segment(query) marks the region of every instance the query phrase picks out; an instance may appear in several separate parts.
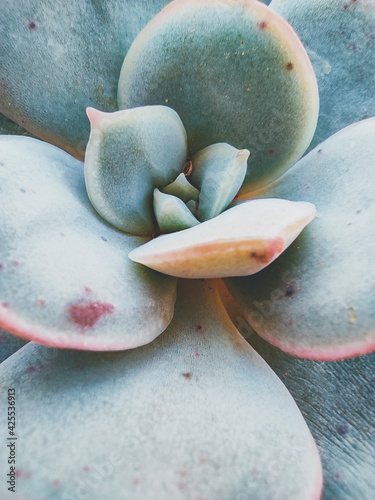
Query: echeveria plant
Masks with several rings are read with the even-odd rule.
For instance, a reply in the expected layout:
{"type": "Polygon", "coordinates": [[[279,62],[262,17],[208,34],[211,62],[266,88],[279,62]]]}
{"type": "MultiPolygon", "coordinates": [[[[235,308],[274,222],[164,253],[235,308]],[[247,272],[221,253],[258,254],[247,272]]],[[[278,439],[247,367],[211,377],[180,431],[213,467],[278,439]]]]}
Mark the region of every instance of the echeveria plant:
{"type": "Polygon", "coordinates": [[[64,4],[47,0],[2,3],[0,10],[0,128],[0,316],[0,381],[1,393],[0,498],[23,500],[170,500],[255,500],[372,499],[375,493],[374,351],[375,298],[374,221],[375,93],[375,0],[273,0],[269,7],[255,0],[104,0],[78,0],[64,4]]]}

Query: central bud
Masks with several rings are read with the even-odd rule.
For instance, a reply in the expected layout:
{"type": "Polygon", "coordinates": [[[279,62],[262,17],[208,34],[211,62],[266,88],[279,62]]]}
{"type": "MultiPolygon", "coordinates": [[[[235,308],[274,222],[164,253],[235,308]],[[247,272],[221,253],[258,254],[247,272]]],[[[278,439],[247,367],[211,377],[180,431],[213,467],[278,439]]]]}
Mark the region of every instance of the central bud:
{"type": "Polygon", "coordinates": [[[92,128],[85,160],[85,177],[88,194],[94,207],[103,218],[117,228],[130,234],[150,236],[160,232],[167,233],[136,248],[128,254],[129,259],[168,275],[186,278],[214,278],[254,274],[269,264],[281,254],[315,216],[315,207],[309,203],[273,199],[251,200],[226,210],[243,184],[247,171],[248,150],[239,150],[226,143],[213,144],[197,152],[186,166],[188,152],[186,131],[177,113],[166,106],[147,106],[111,113],[103,113],[91,108],[87,110],[92,128]]]}
{"type": "Polygon", "coordinates": [[[187,140],[185,128],[176,112],[166,106],[147,106],[111,113],[104,113],[91,108],[87,110],[91,125],[91,133],[85,160],[85,177],[88,194],[94,207],[103,218],[119,229],[135,235],[149,235],[160,232],[167,233],[189,228],[214,217],[225,210],[241,187],[246,174],[249,151],[237,149],[225,143],[214,144],[197,153],[189,163],[193,168],[184,168],[187,157],[187,140]]]}

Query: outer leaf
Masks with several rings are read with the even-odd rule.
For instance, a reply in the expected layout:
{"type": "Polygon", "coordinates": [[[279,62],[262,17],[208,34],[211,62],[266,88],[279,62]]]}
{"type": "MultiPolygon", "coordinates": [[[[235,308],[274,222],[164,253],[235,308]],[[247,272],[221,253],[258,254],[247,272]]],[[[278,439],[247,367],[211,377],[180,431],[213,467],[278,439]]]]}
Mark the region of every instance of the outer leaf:
{"type": "Polygon", "coordinates": [[[258,272],[279,256],[311,221],[315,216],[315,207],[309,203],[294,203],[284,200],[253,200],[233,208],[208,221],[186,230],[159,237],[133,250],[129,255],[132,260],[169,275],[186,278],[215,278],[231,276],[244,276],[258,272]]]}
{"type": "Polygon", "coordinates": [[[25,2],[1,2],[0,45],[0,110],[35,135],[65,149],[82,158],[89,136],[89,127],[85,114],[86,107],[90,106],[106,111],[117,110],[116,100],[117,86],[122,62],[129,47],[138,32],[168,1],[164,0],[75,0],[60,3],[53,0],[29,0],[25,2]]]}
{"type": "Polygon", "coordinates": [[[270,267],[255,277],[228,281],[229,288],[241,306],[250,323],[259,334],[271,343],[292,354],[313,359],[338,359],[371,352],[375,346],[375,263],[373,252],[375,245],[375,205],[374,194],[375,118],[357,123],[338,133],[311,152],[260,196],[279,196],[294,200],[305,200],[315,203],[317,207],[317,218],[290,249],[270,267]]]}
{"type": "Polygon", "coordinates": [[[153,192],[156,187],[163,188],[178,176],[185,164],[187,153],[187,143],[186,132],[178,115],[171,109],[165,106],[149,106],[112,113],[103,113],[91,108],[87,110],[92,129],[85,157],[85,178],[87,190],[91,201],[100,215],[117,228],[135,235],[150,235],[158,230],[153,211],[153,192]]]}
{"type": "MultiPolygon", "coordinates": [[[[31,345],[2,365],[1,375],[2,401],[9,386],[16,389],[18,419],[17,436],[17,492],[20,498],[35,500],[42,498],[76,499],[84,497],[96,500],[107,498],[141,500],[190,499],[221,500],[249,498],[263,500],[273,498],[293,500],[319,499],[322,482],[319,458],[310,433],[289,393],[269,368],[235,330],[213,289],[206,283],[197,281],[182,283],[176,314],[168,330],[152,344],[132,351],[107,354],[59,351],[31,345]]],[[[5,443],[6,415],[1,412],[1,440],[5,443]]],[[[6,445],[0,448],[0,463],[2,467],[8,455],[6,445]]],[[[4,480],[0,485],[0,495],[4,496],[6,488],[4,480]]]]}
{"type": "Polygon", "coordinates": [[[124,61],[119,82],[119,108],[128,108],[149,104],[167,104],[178,112],[187,131],[191,155],[211,144],[225,142],[239,149],[249,149],[251,154],[243,190],[249,191],[278,176],[295,162],[304,153],[314,133],[318,112],[318,92],[312,67],[304,48],[291,27],[281,18],[261,3],[254,0],[236,2],[232,0],[176,0],[169,5],[148,24],[135,40],[124,61]]]}
{"type": "Polygon", "coordinates": [[[324,500],[335,500],[372,499],[375,489],[375,421],[374,398],[375,376],[375,354],[338,362],[321,362],[301,360],[283,353],[261,340],[258,336],[254,335],[249,341],[281,378],[291,392],[306,419],[315,438],[322,457],[325,481],[324,500]]]}
{"type": "Polygon", "coordinates": [[[301,38],[311,59],[318,81],[321,105],[317,129],[311,147],[315,146],[344,127],[352,123],[375,115],[374,73],[375,69],[375,1],[369,0],[273,0],[270,7],[288,20],[301,38]]]}
{"type": "Polygon", "coordinates": [[[1,136],[0,141],[0,211],[2,220],[0,227],[0,325],[23,337],[58,347],[100,350],[114,350],[134,347],[151,341],[166,328],[172,317],[175,297],[175,281],[135,265],[127,257],[127,253],[136,246],[144,242],[144,238],[131,237],[111,228],[100,219],[89,202],[85,189],[82,164],[54,147],[31,138],[1,136]]]}
{"type": "Polygon", "coordinates": [[[7,332],[0,328],[0,363],[1,363],[19,349],[24,346],[28,342],[7,332]]]}

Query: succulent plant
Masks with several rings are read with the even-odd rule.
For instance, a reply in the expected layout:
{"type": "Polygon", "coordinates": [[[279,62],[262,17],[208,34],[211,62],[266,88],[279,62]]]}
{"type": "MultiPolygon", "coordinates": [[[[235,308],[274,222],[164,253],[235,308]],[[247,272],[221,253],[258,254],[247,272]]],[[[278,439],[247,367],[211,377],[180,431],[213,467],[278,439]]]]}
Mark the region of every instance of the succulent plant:
{"type": "Polygon", "coordinates": [[[255,0],[77,1],[64,5],[47,0],[30,0],[27,4],[6,2],[1,6],[0,71],[0,216],[0,383],[2,407],[9,407],[9,390],[14,391],[15,420],[1,411],[0,498],[21,500],[146,499],[259,500],[372,499],[375,491],[374,329],[375,313],[374,212],[375,96],[372,86],[375,73],[375,2],[371,0],[274,0],[262,3],[255,0]]]}

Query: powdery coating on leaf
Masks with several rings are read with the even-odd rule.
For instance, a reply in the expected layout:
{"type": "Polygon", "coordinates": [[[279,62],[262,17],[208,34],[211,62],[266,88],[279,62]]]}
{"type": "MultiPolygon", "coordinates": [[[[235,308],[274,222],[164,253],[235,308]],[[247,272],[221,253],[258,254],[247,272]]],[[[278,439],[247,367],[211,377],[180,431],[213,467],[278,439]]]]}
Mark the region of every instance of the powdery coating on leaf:
{"type": "Polygon", "coordinates": [[[302,360],[281,352],[255,335],[249,339],[251,344],[262,356],[287,386],[302,412],[316,441],[322,457],[324,473],[324,499],[335,500],[371,499],[375,490],[375,431],[374,427],[375,417],[374,413],[375,361],[375,354],[337,362],[321,362],[302,360]]]}
{"type": "Polygon", "coordinates": [[[280,255],[300,233],[315,217],[315,206],[304,202],[294,203],[279,199],[271,200],[252,200],[237,206],[208,221],[189,229],[156,238],[129,253],[130,259],[169,275],[186,278],[215,278],[231,276],[244,276],[258,272],[280,255]]]}
{"type": "Polygon", "coordinates": [[[116,228],[135,235],[150,235],[158,231],[153,211],[153,188],[163,188],[177,177],[181,172],[185,163],[187,154],[187,143],[186,132],[182,123],[176,112],[165,106],[148,106],[111,113],[103,113],[88,107],[87,113],[91,123],[91,133],[85,157],[85,181],[90,200],[100,215],[116,228]]]}
{"type": "Polygon", "coordinates": [[[140,1],[136,0],[114,0],[101,2],[86,0],[59,3],[54,0],[29,0],[25,2],[1,2],[0,47],[0,111],[36,136],[67,150],[82,160],[90,131],[85,114],[86,106],[92,106],[109,112],[117,110],[116,99],[118,80],[124,56],[138,32],[169,0],[140,1]]]}
{"type": "Polygon", "coordinates": [[[318,114],[318,92],[313,69],[303,46],[290,25],[260,2],[181,0],[176,0],[163,9],[142,31],[135,40],[124,61],[119,82],[119,108],[128,108],[150,104],[166,104],[177,111],[187,131],[190,155],[214,143],[226,142],[239,149],[249,149],[251,153],[243,191],[252,190],[275,178],[288,168],[304,153],[314,133],[318,114]]]}
{"type": "MultiPolygon", "coordinates": [[[[1,399],[9,387],[17,387],[17,410],[22,422],[18,429],[18,438],[23,450],[18,456],[17,468],[24,472],[17,480],[17,495],[30,500],[45,498],[76,498],[80,495],[95,499],[121,499],[224,500],[242,498],[304,500],[319,500],[322,484],[320,460],[310,433],[296,405],[280,381],[233,327],[216,294],[213,283],[196,280],[180,284],[175,317],[167,331],[150,345],[122,353],[91,353],[55,350],[32,345],[17,358],[10,359],[0,369],[1,399]]],[[[6,415],[0,412],[0,439],[5,439],[6,415]]],[[[0,468],[8,457],[6,447],[0,447],[0,468]]],[[[5,482],[0,482],[0,498],[7,492],[5,482]]]]}
{"type": "Polygon", "coordinates": [[[190,180],[200,191],[198,216],[200,221],[204,221],[215,217],[228,207],[229,204],[241,188],[247,171],[247,163],[250,153],[248,150],[239,150],[225,143],[220,143],[211,145],[198,152],[192,159],[193,167],[190,180]]]}
{"type": "Polygon", "coordinates": [[[162,233],[168,233],[185,229],[198,225],[199,221],[194,217],[192,213],[182,200],[175,196],[163,193],[156,189],[154,191],[154,199],[153,204],[155,216],[158,223],[159,228],[162,233]]]}
{"type": "Polygon", "coordinates": [[[98,216],[90,203],[85,189],[82,164],[54,147],[30,138],[1,136],[0,141],[0,210],[2,218],[0,229],[0,323],[2,327],[20,336],[56,347],[99,350],[117,350],[135,347],[151,341],[166,328],[173,316],[176,281],[136,265],[126,258],[129,251],[145,242],[145,238],[131,237],[113,229],[98,216]]]}
{"type": "Polygon", "coordinates": [[[333,360],[370,353],[375,349],[375,261],[372,254],[375,244],[375,204],[374,197],[375,117],[355,124],[337,133],[312,151],[264,192],[259,192],[258,196],[283,197],[293,200],[303,199],[314,203],[317,208],[317,218],[283,256],[257,276],[227,281],[229,288],[243,310],[244,315],[253,327],[264,339],[291,354],[313,359],[333,360]],[[289,293],[291,285],[294,293],[289,293]]]}
{"type": "Polygon", "coordinates": [[[270,7],[290,22],[302,40],[311,59],[318,82],[320,98],[320,112],[316,131],[310,149],[329,137],[334,133],[355,122],[375,115],[374,73],[375,69],[375,2],[371,0],[272,0],[270,7]]]}

